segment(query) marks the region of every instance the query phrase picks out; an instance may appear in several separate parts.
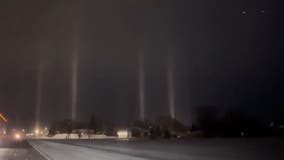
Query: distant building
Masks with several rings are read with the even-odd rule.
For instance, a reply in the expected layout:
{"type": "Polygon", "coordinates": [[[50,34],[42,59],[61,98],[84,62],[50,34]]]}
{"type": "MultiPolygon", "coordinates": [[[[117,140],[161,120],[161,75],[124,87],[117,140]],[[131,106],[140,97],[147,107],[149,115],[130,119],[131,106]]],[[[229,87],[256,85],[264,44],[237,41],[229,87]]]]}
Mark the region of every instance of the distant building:
{"type": "Polygon", "coordinates": [[[127,139],[132,138],[132,133],[131,129],[121,129],[117,131],[117,135],[119,139],[127,139]]]}

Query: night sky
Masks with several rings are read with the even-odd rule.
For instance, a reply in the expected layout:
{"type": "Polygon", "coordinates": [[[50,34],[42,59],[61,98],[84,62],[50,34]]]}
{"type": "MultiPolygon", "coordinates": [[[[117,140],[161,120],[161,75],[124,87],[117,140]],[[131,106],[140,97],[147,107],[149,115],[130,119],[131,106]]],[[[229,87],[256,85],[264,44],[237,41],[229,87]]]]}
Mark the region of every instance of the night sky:
{"type": "Polygon", "coordinates": [[[21,126],[34,124],[36,111],[38,74],[42,75],[41,93],[42,97],[40,115],[41,122],[47,125],[53,121],[70,118],[72,59],[72,52],[76,49],[78,53],[78,65],[77,120],[88,120],[92,113],[118,123],[128,123],[139,118],[139,74],[138,55],[143,53],[145,64],[145,119],[154,119],[161,115],[169,115],[167,69],[171,61],[173,66],[176,118],[188,124],[195,120],[194,108],[204,105],[216,106],[220,111],[229,108],[237,108],[254,117],[268,121],[280,119],[283,112],[284,85],[283,56],[284,38],[282,9],[276,0],[128,0],[11,0],[0,2],[0,112],[7,116],[12,123],[21,126]]]}

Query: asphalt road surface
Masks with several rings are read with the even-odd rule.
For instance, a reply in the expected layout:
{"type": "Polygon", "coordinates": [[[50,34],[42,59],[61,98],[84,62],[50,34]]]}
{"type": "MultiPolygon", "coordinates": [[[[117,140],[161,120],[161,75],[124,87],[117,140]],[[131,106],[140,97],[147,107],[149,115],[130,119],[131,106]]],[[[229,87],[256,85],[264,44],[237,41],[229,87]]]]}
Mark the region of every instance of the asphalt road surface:
{"type": "Polygon", "coordinates": [[[47,160],[39,154],[34,148],[29,145],[27,141],[23,140],[24,141],[17,141],[9,139],[0,139],[0,160],[47,160]]]}

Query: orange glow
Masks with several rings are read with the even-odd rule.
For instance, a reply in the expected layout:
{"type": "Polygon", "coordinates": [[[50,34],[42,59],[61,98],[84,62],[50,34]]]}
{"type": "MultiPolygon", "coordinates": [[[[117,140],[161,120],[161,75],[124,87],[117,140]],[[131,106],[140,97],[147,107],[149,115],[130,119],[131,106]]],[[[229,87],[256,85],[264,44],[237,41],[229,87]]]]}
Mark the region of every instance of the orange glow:
{"type": "Polygon", "coordinates": [[[22,136],[18,133],[17,132],[14,136],[15,140],[21,140],[22,138],[22,136]]]}
{"type": "Polygon", "coordinates": [[[37,136],[40,132],[39,129],[35,129],[35,131],[34,131],[37,136]]]}
{"type": "Polygon", "coordinates": [[[9,121],[0,113],[0,119],[1,119],[5,122],[9,121]]]}

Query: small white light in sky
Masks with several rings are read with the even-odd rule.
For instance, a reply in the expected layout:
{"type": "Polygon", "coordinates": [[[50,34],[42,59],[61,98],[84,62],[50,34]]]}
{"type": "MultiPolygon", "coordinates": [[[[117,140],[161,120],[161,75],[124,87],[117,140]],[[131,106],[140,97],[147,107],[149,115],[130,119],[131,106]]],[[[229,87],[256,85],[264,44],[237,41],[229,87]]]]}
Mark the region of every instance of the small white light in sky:
{"type": "Polygon", "coordinates": [[[243,15],[247,14],[247,13],[244,9],[242,12],[243,15]]]}
{"type": "Polygon", "coordinates": [[[265,10],[262,10],[259,12],[264,13],[265,13],[265,10]]]}

